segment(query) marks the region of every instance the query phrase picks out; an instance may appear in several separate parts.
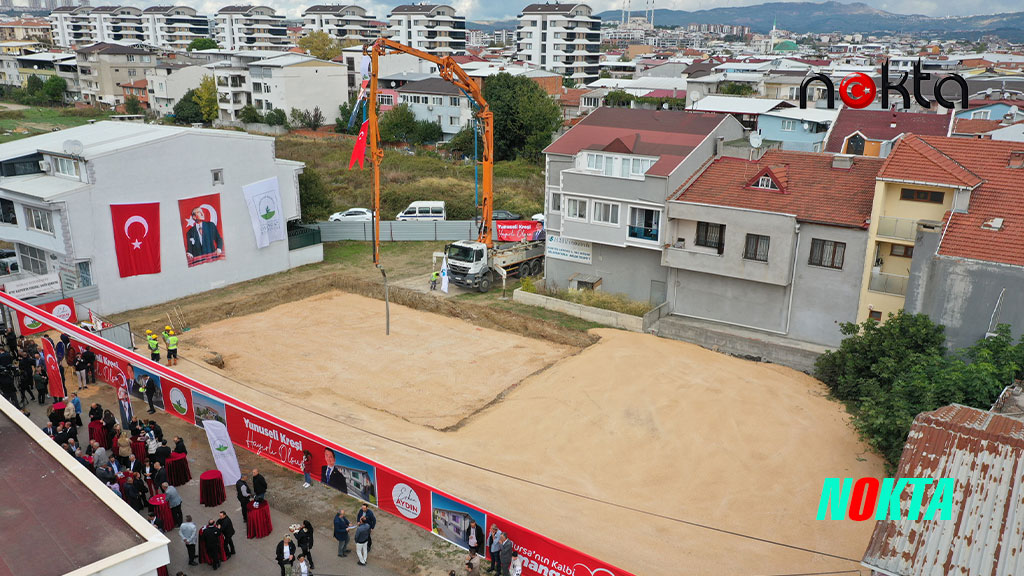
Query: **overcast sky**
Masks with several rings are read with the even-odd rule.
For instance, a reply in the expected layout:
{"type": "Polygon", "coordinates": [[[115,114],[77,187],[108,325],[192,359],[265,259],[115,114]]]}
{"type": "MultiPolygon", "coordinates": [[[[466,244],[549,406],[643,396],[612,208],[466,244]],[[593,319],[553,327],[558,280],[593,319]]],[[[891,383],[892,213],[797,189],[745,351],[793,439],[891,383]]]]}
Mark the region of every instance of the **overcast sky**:
{"type": "MultiPolygon", "coordinates": [[[[894,0],[864,0],[868,4],[878,9],[899,13],[914,13],[935,16],[985,14],[1001,12],[1024,11],[1024,5],[1018,0],[894,0]]],[[[441,3],[454,5],[459,14],[476,21],[514,19],[520,9],[530,3],[524,0],[432,0],[441,3]]],[[[213,14],[221,7],[230,3],[259,3],[268,5],[290,17],[299,17],[304,8],[317,2],[313,1],[277,0],[253,0],[232,2],[228,0],[183,0],[174,3],[192,5],[207,14],[213,14]]],[[[742,6],[762,3],[758,0],[656,0],[656,8],[691,10],[742,6]]],[[[367,3],[361,0],[351,2],[366,7],[374,17],[384,18],[392,7],[410,2],[406,1],[373,0],[367,3]]],[[[598,12],[611,9],[622,10],[622,0],[593,0],[586,2],[598,12]]],[[[127,0],[120,2],[106,2],[140,6],[153,5],[153,1],[127,0]]],[[[632,11],[643,11],[647,0],[631,0],[632,11]]],[[[320,0],[324,3],[338,3],[344,0],[320,0]]],[[[93,5],[104,3],[94,0],[93,5]]]]}

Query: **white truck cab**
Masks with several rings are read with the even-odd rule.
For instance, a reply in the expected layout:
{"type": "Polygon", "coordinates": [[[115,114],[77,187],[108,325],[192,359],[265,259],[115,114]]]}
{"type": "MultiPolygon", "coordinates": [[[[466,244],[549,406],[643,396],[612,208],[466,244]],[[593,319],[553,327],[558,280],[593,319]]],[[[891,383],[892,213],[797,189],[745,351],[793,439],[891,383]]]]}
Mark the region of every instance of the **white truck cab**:
{"type": "Polygon", "coordinates": [[[539,273],[543,267],[544,247],[544,240],[522,241],[488,249],[484,243],[468,240],[463,240],[449,244],[446,248],[450,281],[462,287],[475,288],[482,292],[487,292],[493,283],[496,274],[495,269],[500,268],[521,278],[539,273]]]}

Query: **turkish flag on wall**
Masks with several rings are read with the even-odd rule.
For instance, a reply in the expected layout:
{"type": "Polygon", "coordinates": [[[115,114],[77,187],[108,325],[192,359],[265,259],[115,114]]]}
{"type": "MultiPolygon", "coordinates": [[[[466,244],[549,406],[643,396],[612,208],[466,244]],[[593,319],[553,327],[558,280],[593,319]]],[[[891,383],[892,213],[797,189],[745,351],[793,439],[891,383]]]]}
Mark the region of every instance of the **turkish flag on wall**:
{"type": "Polygon", "coordinates": [[[161,273],[160,248],[159,203],[110,205],[111,211],[115,248],[120,277],[161,273]]]}

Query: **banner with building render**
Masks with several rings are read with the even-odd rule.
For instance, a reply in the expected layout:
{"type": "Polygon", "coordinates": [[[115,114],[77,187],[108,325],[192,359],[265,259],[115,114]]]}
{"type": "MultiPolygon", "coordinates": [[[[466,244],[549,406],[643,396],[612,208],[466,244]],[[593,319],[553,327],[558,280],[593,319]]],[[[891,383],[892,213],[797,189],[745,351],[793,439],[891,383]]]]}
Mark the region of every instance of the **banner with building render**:
{"type": "MultiPolygon", "coordinates": [[[[376,494],[381,509],[424,529],[433,531],[433,501],[444,502],[448,509],[475,519],[484,518],[485,530],[494,525],[509,536],[523,561],[522,574],[526,576],[632,576],[630,573],[563,544],[359,454],[195,380],[105,340],[97,335],[61,320],[16,298],[0,292],[0,303],[39,319],[47,326],[67,333],[81,345],[89,345],[97,355],[97,365],[102,357],[111,366],[134,364],[160,377],[164,390],[166,404],[174,408],[168,412],[194,424],[192,392],[215,399],[226,406],[228,432],[233,443],[296,471],[300,470],[302,454],[308,450],[314,458],[314,470],[321,470],[327,463],[324,456],[326,449],[334,450],[336,458],[345,455],[346,467],[359,469],[351,464],[358,462],[366,473],[358,477],[374,482],[372,492],[376,494]]],[[[118,380],[117,370],[97,371],[97,379],[116,385],[118,380]]],[[[457,518],[448,512],[449,530],[458,527],[457,518]]]]}

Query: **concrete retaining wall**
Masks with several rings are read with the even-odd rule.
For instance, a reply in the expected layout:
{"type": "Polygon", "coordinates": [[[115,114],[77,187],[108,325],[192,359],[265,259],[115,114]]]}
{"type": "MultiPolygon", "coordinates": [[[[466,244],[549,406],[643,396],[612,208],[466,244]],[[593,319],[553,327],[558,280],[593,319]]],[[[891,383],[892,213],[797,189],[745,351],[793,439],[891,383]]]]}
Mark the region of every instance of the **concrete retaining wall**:
{"type": "Polygon", "coordinates": [[[294,268],[305,265],[321,262],[323,261],[323,244],[320,243],[289,251],[289,268],[294,268]]]}
{"type": "Polygon", "coordinates": [[[642,332],[644,327],[644,318],[602,309],[574,303],[551,297],[533,293],[525,292],[517,288],[513,293],[513,300],[525,304],[536,306],[570,315],[581,319],[635,332],[642,332]]]}

